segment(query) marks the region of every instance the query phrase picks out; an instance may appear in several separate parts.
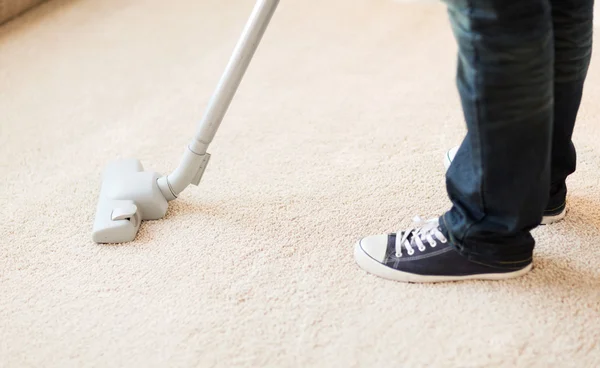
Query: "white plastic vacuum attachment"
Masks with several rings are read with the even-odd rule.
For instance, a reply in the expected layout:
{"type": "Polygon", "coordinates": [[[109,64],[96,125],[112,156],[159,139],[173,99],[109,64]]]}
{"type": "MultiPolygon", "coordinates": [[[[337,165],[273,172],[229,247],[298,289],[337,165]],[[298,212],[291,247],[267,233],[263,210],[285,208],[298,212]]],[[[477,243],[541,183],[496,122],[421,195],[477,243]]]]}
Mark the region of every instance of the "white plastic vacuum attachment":
{"type": "Polygon", "coordinates": [[[203,175],[210,158],[207,148],[212,141],[217,131],[280,0],[258,0],[230,60],[210,101],[195,137],[186,149],[180,164],[175,171],[167,176],[162,176],[156,173],[144,171],[140,161],[133,159],[113,162],[105,169],[93,230],[93,240],[98,243],[121,243],[133,240],[138,232],[142,220],[154,220],[162,218],[167,211],[168,201],[173,200],[190,184],[198,185],[203,175]]]}
{"type": "Polygon", "coordinates": [[[158,186],[157,181],[160,175],[156,173],[143,171],[141,161],[134,159],[115,161],[108,165],[103,175],[103,180],[93,231],[93,241],[100,243],[119,243],[131,241],[135,238],[142,220],[153,220],[162,218],[167,211],[168,203],[158,186]]]}

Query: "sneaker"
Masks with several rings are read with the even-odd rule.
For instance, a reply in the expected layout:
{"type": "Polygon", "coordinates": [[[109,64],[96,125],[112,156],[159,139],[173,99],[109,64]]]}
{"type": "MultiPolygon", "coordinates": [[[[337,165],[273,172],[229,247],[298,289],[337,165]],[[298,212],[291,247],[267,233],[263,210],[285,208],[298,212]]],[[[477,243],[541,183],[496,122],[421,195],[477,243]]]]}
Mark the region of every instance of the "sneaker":
{"type": "Polygon", "coordinates": [[[552,209],[548,209],[544,211],[543,219],[542,220],[541,225],[547,225],[558,222],[564,219],[566,215],[566,202],[560,206],[556,208],[552,209]]]}
{"type": "Polygon", "coordinates": [[[437,219],[425,221],[415,218],[416,226],[406,231],[389,234],[370,236],[359,241],[355,247],[354,254],[356,262],[363,270],[383,278],[397,281],[418,283],[429,282],[442,282],[478,279],[483,280],[502,280],[522,276],[531,270],[532,266],[531,258],[517,264],[513,267],[497,267],[471,261],[459,253],[443,234],[437,219]]]}
{"type": "Polygon", "coordinates": [[[444,158],[444,166],[446,170],[448,170],[457,153],[459,149],[459,146],[457,146],[450,149],[450,150],[446,152],[446,154],[444,158]]]}
{"type": "MultiPolygon", "coordinates": [[[[547,225],[558,222],[564,219],[566,215],[566,203],[563,203],[561,206],[553,209],[548,209],[544,211],[543,217],[541,225],[547,225]]],[[[448,170],[457,153],[459,146],[454,147],[447,152],[444,158],[444,166],[446,170],[448,170]]]]}

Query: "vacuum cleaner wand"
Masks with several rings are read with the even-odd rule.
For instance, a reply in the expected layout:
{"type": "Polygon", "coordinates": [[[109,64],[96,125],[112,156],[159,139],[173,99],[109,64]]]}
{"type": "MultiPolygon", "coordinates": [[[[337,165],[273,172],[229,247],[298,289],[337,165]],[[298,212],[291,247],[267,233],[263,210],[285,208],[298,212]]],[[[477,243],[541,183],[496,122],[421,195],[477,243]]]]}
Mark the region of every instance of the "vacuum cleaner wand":
{"type": "Polygon", "coordinates": [[[93,240],[98,243],[119,243],[131,241],[135,238],[142,220],[152,220],[162,218],[165,214],[168,206],[167,202],[174,199],[190,184],[198,185],[202,177],[210,158],[207,148],[212,141],[218,129],[280,0],[258,0],[238,42],[200,123],[195,137],[186,149],[179,165],[174,172],[167,176],[145,171],[138,160],[122,160],[111,163],[105,171],[93,229],[93,240]]]}

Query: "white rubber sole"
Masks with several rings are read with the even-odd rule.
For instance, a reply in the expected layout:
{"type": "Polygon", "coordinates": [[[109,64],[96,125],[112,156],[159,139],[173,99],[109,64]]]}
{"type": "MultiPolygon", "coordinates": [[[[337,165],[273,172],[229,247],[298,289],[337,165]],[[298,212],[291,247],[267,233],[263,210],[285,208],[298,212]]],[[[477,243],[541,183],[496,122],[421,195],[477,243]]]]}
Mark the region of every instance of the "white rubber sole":
{"type": "Polygon", "coordinates": [[[446,170],[446,172],[449,168],[452,162],[449,156],[450,152],[449,151],[445,154],[443,163],[446,170]]]}
{"type": "Polygon", "coordinates": [[[558,222],[562,220],[566,217],[566,207],[562,212],[556,215],[552,216],[544,216],[541,223],[543,225],[547,225],[552,224],[558,222]]]}
{"type": "Polygon", "coordinates": [[[414,274],[401,271],[395,270],[380,263],[369,256],[362,248],[359,241],[355,246],[354,253],[355,260],[359,267],[367,272],[385,279],[402,282],[421,283],[450,282],[454,281],[475,280],[502,280],[514,278],[522,276],[528,273],[532,268],[532,263],[522,269],[513,272],[492,274],[479,274],[463,276],[438,276],[414,274]]]}

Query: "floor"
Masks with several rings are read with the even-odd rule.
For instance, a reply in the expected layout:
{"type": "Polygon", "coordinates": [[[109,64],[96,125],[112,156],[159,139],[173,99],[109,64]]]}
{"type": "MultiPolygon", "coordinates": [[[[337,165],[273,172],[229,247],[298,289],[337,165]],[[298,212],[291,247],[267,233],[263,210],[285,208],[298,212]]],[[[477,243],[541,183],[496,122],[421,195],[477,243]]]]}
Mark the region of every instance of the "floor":
{"type": "Polygon", "coordinates": [[[137,240],[123,245],[96,245],[90,239],[102,169],[109,160],[137,156],[149,170],[167,173],[177,165],[252,7],[252,1],[230,0],[107,0],[99,1],[52,0],[0,29],[0,273],[0,367],[207,367],[212,366],[327,367],[600,367],[600,142],[600,55],[596,51],[575,138],[579,153],[579,170],[571,177],[568,220],[536,230],[535,269],[525,277],[508,281],[414,285],[389,282],[368,275],[354,265],[352,248],[360,236],[408,227],[414,215],[433,217],[448,208],[441,157],[465,132],[454,81],[455,47],[442,4],[381,0],[283,0],[210,151],[214,156],[200,187],[191,187],[171,204],[166,219],[143,224],[137,240]]]}

